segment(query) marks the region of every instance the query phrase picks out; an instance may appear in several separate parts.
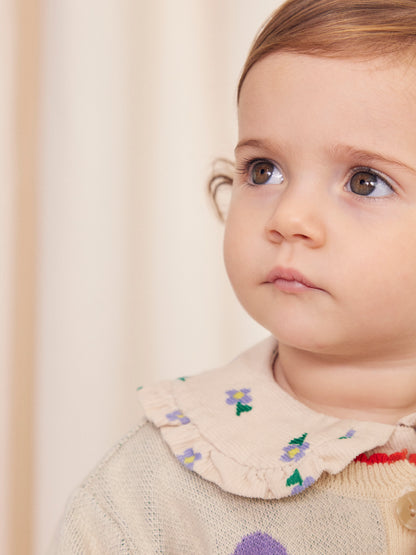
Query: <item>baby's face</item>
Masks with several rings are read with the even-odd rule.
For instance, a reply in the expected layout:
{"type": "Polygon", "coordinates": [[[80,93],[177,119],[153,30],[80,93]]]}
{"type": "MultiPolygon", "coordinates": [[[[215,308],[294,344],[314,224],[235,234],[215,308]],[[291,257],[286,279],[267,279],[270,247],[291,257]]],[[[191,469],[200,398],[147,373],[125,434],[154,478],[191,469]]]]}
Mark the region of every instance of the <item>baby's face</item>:
{"type": "Polygon", "coordinates": [[[382,60],[364,62],[313,57],[277,52],[257,63],[249,72],[242,88],[239,106],[239,143],[236,149],[237,168],[225,234],[225,258],[227,270],[239,300],[250,314],[284,344],[316,352],[349,356],[408,356],[416,353],[416,69],[406,64],[390,64],[382,60]]]}

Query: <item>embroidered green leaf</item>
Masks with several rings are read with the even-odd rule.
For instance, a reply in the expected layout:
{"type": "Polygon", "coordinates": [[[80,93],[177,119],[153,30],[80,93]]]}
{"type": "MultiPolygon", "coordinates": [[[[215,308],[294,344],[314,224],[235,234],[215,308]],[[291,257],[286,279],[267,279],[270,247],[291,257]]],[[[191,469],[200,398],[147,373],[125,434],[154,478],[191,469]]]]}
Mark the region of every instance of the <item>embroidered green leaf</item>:
{"type": "Polygon", "coordinates": [[[286,482],[286,486],[290,487],[291,486],[298,485],[302,486],[303,485],[303,481],[299,472],[297,468],[292,475],[288,478],[286,482]]]}
{"type": "Polygon", "coordinates": [[[251,406],[246,404],[241,404],[239,401],[236,405],[236,413],[238,417],[242,412],[248,412],[252,410],[252,408],[251,406]]]}
{"type": "Polygon", "coordinates": [[[184,377],[178,377],[177,379],[178,381],[182,381],[185,382],[187,378],[186,376],[184,377]]]}
{"type": "Polygon", "coordinates": [[[295,438],[290,441],[289,442],[290,445],[302,445],[304,441],[308,434],[306,433],[303,434],[303,435],[297,438],[295,438]]]}
{"type": "Polygon", "coordinates": [[[140,387],[137,387],[136,391],[139,391],[143,389],[143,386],[138,386],[140,387]]]}

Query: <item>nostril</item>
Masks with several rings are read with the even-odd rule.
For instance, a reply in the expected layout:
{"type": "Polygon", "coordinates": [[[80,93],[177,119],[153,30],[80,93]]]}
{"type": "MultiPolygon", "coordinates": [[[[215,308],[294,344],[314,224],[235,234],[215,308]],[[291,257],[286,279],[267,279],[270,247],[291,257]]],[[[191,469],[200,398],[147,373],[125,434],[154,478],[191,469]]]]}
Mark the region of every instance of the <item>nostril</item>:
{"type": "Polygon", "coordinates": [[[270,229],[272,230],[269,230],[271,240],[278,242],[281,242],[283,238],[283,235],[278,231],[274,229],[270,229]]]}

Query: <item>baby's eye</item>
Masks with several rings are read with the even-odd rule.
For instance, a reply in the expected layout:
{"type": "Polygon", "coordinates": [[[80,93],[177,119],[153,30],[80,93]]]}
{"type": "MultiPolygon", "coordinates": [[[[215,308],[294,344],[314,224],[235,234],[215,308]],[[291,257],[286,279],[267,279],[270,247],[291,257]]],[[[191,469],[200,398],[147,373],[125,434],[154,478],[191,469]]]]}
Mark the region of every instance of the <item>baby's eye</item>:
{"type": "Polygon", "coordinates": [[[265,160],[258,160],[251,163],[249,167],[248,176],[249,184],[254,185],[279,184],[283,182],[283,176],[280,170],[276,165],[269,161],[265,160]]]}
{"type": "Polygon", "coordinates": [[[388,183],[388,182],[375,172],[368,170],[360,170],[353,175],[347,184],[347,189],[357,195],[371,197],[386,197],[392,195],[394,192],[392,188],[388,183]]]}

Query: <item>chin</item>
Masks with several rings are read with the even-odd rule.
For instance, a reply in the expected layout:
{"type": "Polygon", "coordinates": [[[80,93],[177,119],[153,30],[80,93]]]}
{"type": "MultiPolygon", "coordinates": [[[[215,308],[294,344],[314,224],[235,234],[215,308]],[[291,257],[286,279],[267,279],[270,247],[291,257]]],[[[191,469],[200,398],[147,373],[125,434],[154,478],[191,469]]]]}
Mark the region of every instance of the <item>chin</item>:
{"type": "Polygon", "coordinates": [[[335,355],[344,356],[351,352],[351,343],[341,340],[341,338],[330,337],[329,334],[322,331],[321,333],[314,327],[313,329],[299,326],[292,330],[287,326],[280,326],[265,326],[277,340],[280,345],[284,345],[290,348],[321,355],[335,355]]]}

